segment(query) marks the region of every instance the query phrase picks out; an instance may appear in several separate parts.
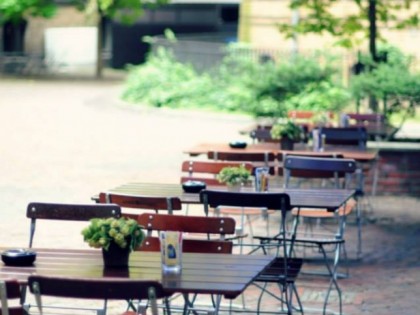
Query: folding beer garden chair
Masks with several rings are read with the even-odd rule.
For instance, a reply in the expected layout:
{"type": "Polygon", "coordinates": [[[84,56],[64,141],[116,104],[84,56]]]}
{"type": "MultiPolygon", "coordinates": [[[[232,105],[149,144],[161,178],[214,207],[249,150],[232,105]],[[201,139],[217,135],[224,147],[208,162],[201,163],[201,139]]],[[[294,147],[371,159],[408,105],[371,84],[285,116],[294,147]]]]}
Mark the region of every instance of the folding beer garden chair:
{"type": "Polygon", "coordinates": [[[210,208],[214,208],[223,206],[236,207],[240,207],[265,208],[280,212],[281,217],[278,236],[274,243],[270,244],[269,242],[257,246],[253,245],[251,253],[261,250],[266,254],[268,249],[274,249],[277,257],[274,263],[263,271],[256,279],[253,284],[262,290],[254,311],[260,313],[264,294],[268,294],[278,299],[281,303],[283,312],[291,314],[294,309],[302,312],[302,307],[295,284],[296,279],[300,271],[302,264],[302,260],[297,258],[290,258],[289,246],[293,246],[294,239],[288,240],[286,237],[286,216],[291,210],[290,200],[289,195],[283,193],[261,192],[233,192],[217,190],[204,190],[200,192],[200,200],[203,204],[206,215],[210,208]],[[271,283],[276,285],[279,289],[279,294],[273,293],[267,285],[271,283]],[[297,307],[293,304],[293,297],[296,297],[297,307]]]}
{"type": "MultiPolygon", "coordinates": [[[[251,163],[253,166],[253,175],[257,167],[267,167],[270,175],[274,175],[277,168],[278,162],[276,159],[276,155],[272,152],[246,152],[224,151],[212,151],[207,153],[209,160],[222,161],[226,162],[229,161],[233,161],[245,163],[251,163]]],[[[269,209],[248,208],[236,209],[229,207],[220,207],[214,210],[222,215],[240,216],[240,223],[237,227],[239,236],[248,234],[244,232],[245,218],[249,228],[249,232],[251,239],[254,237],[252,221],[261,217],[266,220],[266,233],[269,234],[269,221],[270,213],[269,209]]]]}
{"type": "Polygon", "coordinates": [[[124,209],[123,214],[126,215],[132,213],[137,216],[137,210],[151,210],[157,213],[160,211],[163,211],[169,214],[173,214],[173,211],[177,211],[182,210],[182,205],[180,199],[177,197],[162,197],[139,195],[131,195],[126,193],[110,192],[101,192],[99,196],[99,203],[108,204],[116,204],[123,208],[137,209],[132,212],[125,211],[124,209]]]}
{"type": "MultiPolygon", "coordinates": [[[[167,297],[171,295],[165,292],[161,284],[156,281],[150,281],[126,279],[107,278],[95,279],[83,278],[79,279],[75,278],[55,277],[37,275],[33,275],[28,278],[28,285],[31,291],[35,296],[37,306],[41,315],[44,309],[42,301],[42,296],[50,296],[62,298],[75,298],[80,299],[103,300],[117,299],[122,300],[134,299],[141,300],[147,300],[151,310],[151,315],[158,315],[158,311],[156,299],[167,297]]],[[[126,315],[146,314],[146,309],[140,306],[133,312],[127,311],[122,314],[126,315]]],[[[105,310],[101,315],[106,315],[105,310]]]]}
{"type": "MultiPolygon", "coordinates": [[[[28,204],[27,209],[26,216],[31,220],[30,225],[29,248],[32,248],[34,240],[38,220],[48,220],[76,222],[79,221],[88,221],[94,218],[107,218],[111,217],[118,218],[121,216],[121,209],[118,205],[112,204],[79,204],[57,203],[33,202],[28,204]]],[[[25,298],[26,288],[24,288],[22,292],[22,299],[24,302],[25,298]]],[[[100,311],[105,311],[107,306],[106,300],[104,306],[100,311]]],[[[62,308],[72,308],[72,306],[62,308]]]]}
{"type": "MultiPolygon", "coordinates": [[[[143,213],[137,217],[137,222],[147,230],[147,237],[140,248],[137,250],[144,251],[160,251],[160,242],[158,237],[153,236],[152,232],[161,231],[177,231],[183,233],[183,252],[192,253],[219,253],[232,254],[233,242],[226,239],[226,235],[233,235],[235,232],[235,223],[234,219],[227,217],[186,216],[143,213]]],[[[195,305],[197,294],[191,298],[188,294],[183,294],[184,302],[184,307],[191,312],[204,311],[195,305]]],[[[212,297],[212,306],[216,312],[220,309],[221,296],[212,297]]],[[[166,308],[172,308],[176,310],[176,307],[170,307],[167,300],[166,308]]]]}
{"type": "Polygon", "coordinates": [[[1,315],[22,315],[26,314],[23,305],[15,303],[15,305],[10,305],[14,302],[21,299],[21,287],[19,283],[16,279],[8,279],[4,280],[0,280],[0,288],[1,310],[1,315]]]}
{"type": "MultiPolygon", "coordinates": [[[[339,308],[340,315],[342,312],[342,297],[341,290],[337,282],[338,274],[338,267],[342,255],[346,256],[344,234],[347,216],[357,207],[357,203],[355,199],[351,199],[346,204],[332,212],[322,209],[304,208],[306,209],[294,209],[292,213],[295,215],[293,226],[294,231],[300,219],[304,218],[308,220],[310,225],[308,229],[306,225],[303,234],[297,233],[295,241],[295,248],[300,246],[305,247],[316,248],[321,255],[326,268],[326,273],[329,277],[329,284],[327,289],[323,307],[324,315],[326,312],[331,292],[334,288],[338,294],[339,308]],[[321,223],[324,221],[335,222],[335,229],[330,226],[327,227],[321,223]],[[328,254],[331,250],[334,258],[330,258],[328,254]]],[[[304,178],[309,179],[330,179],[334,181],[333,189],[345,189],[349,187],[353,179],[353,175],[357,169],[355,160],[335,158],[303,157],[301,156],[286,156],[284,163],[285,188],[292,186],[292,180],[304,178]]]]}

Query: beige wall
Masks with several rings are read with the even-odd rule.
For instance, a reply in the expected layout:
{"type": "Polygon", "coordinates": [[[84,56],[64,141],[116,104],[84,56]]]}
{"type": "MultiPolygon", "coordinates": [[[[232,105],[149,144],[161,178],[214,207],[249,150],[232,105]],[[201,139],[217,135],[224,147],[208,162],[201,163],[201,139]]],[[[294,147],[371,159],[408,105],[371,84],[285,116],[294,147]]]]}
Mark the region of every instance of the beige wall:
{"type": "Polygon", "coordinates": [[[89,21],[85,14],[77,10],[73,7],[68,7],[64,6],[59,9],[56,16],[51,19],[34,18],[30,19],[29,24],[25,38],[25,49],[27,53],[42,54],[44,51],[44,33],[45,29],[53,27],[66,27],[70,26],[74,27],[81,26],[89,26],[93,25],[92,21],[89,21]]]}
{"type": "MultiPolygon", "coordinates": [[[[242,0],[240,15],[240,27],[239,36],[241,41],[248,42],[259,48],[265,48],[278,49],[292,51],[294,45],[291,40],[286,40],[276,27],[276,23],[288,21],[292,21],[292,13],[288,6],[290,0],[242,0]]],[[[419,44],[420,46],[420,28],[400,31],[395,31],[391,30],[385,25],[381,25],[380,30],[384,37],[390,43],[398,47],[408,54],[412,54],[420,57],[419,44]]],[[[297,41],[297,45],[300,51],[319,49],[335,49],[333,44],[334,40],[329,36],[305,35],[307,36],[300,35],[297,41]]],[[[352,1],[346,0],[342,0],[332,9],[336,12],[345,14],[354,11],[355,7],[352,1]]],[[[368,46],[367,40],[360,47],[356,47],[355,51],[359,49],[363,50],[367,50],[368,46]]],[[[420,12],[420,0],[414,6],[413,11],[420,12]]],[[[304,18],[304,11],[300,11],[300,18],[304,18]]]]}

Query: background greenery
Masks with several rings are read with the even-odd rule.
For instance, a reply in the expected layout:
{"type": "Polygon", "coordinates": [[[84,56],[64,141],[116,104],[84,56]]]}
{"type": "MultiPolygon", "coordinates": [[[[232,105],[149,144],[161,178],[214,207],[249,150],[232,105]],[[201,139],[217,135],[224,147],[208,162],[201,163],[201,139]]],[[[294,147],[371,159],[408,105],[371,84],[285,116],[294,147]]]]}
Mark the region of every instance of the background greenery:
{"type": "Polygon", "coordinates": [[[229,45],[227,49],[227,54],[220,64],[205,72],[198,73],[191,65],[178,62],[170,51],[160,47],[157,52],[149,56],[146,63],[142,65],[130,67],[123,98],[129,102],[147,104],[158,107],[215,109],[216,110],[247,113],[257,117],[263,116],[270,117],[283,117],[289,109],[314,110],[312,111],[339,110],[345,107],[351,99],[349,91],[339,84],[340,78],[339,67],[335,65],[335,58],[322,54],[316,53],[310,56],[300,56],[271,59],[261,62],[244,55],[236,53],[242,48],[237,45],[229,45]]]}
{"type": "Polygon", "coordinates": [[[272,118],[285,117],[289,110],[308,110],[317,113],[335,112],[337,117],[342,111],[355,112],[359,106],[361,113],[369,110],[369,101],[372,97],[376,99],[378,112],[385,114],[388,120],[401,126],[409,117],[413,117],[420,102],[420,73],[411,71],[412,59],[394,47],[382,45],[379,49],[379,54],[384,57],[381,63],[375,62],[369,54],[363,54],[359,56],[362,71],[357,75],[352,75],[349,86],[345,87],[340,83],[342,78],[341,67],[336,56],[318,52],[305,56],[275,56],[258,60],[240,52],[244,45],[232,44],[227,47],[226,56],[220,64],[205,72],[197,72],[192,65],[178,62],[170,50],[159,47],[157,51],[149,56],[146,63],[138,66],[131,66],[123,95],[124,99],[130,102],[152,105],[158,107],[211,109],[220,111],[251,114],[256,117],[268,117],[272,118]]]}
{"type": "Polygon", "coordinates": [[[365,69],[361,74],[352,77],[350,84],[350,89],[356,101],[366,99],[372,96],[377,100],[377,111],[383,113],[387,118],[397,124],[402,125],[409,117],[413,117],[416,113],[416,109],[420,103],[420,72],[415,72],[410,70],[413,59],[409,56],[404,55],[401,51],[394,47],[386,45],[382,45],[379,50],[380,55],[386,56],[386,62],[374,63],[369,55],[361,55],[361,61],[365,69]]]}

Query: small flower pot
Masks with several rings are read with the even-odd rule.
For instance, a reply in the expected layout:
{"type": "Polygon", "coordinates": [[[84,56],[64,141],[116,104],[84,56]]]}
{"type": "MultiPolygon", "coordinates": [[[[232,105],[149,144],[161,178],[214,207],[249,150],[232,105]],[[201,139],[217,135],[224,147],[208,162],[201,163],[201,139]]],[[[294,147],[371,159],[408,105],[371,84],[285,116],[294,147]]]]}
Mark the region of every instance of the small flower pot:
{"type": "Polygon", "coordinates": [[[231,192],[239,192],[241,189],[241,185],[242,187],[241,183],[236,183],[238,184],[228,185],[227,186],[227,190],[231,192]]]}
{"type": "Polygon", "coordinates": [[[102,253],[104,265],[105,268],[127,268],[129,263],[130,248],[127,246],[126,248],[122,248],[115,243],[111,242],[109,247],[108,250],[102,249],[102,253]]]}
{"type": "Polygon", "coordinates": [[[281,150],[293,150],[294,148],[294,141],[291,139],[287,137],[282,137],[280,141],[280,146],[281,150]]]}

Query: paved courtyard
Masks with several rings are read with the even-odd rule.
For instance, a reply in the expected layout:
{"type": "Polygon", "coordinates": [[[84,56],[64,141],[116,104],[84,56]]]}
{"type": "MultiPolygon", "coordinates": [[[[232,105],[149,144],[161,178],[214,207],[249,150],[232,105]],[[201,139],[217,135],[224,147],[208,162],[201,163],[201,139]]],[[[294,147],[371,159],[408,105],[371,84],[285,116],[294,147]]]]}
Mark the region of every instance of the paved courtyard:
{"type": "MultiPolygon", "coordinates": [[[[178,110],[158,109],[127,105],[119,99],[123,81],[115,79],[71,81],[71,80],[41,81],[0,78],[0,200],[2,204],[0,215],[0,238],[3,245],[23,247],[27,246],[29,227],[25,214],[27,204],[32,201],[91,203],[90,197],[102,190],[130,181],[155,181],[178,182],[181,162],[188,157],[181,150],[200,142],[216,142],[241,139],[237,131],[252,122],[248,117],[178,110]]],[[[362,260],[354,260],[356,227],[349,223],[347,244],[351,261],[350,278],[340,280],[344,296],[344,314],[399,314],[414,315],[419,314],[418,297],[420,293],[420,203],[418,198],[396,197],[377,197],[373,199],[374,211],[364,225],[362,260]]],[[[61,246],[76,247],[85,246],[79,233],[74,233],[74,225],[69,226],[47,223],[47,229],[39,225],[34,246],[61,246]]],[[[322,296],[317,287],[303,277],[297,282],[304,305],[319,307],[322,296]]],[[[248,291],[245,296],[254,295],[253,291],[248,291]]]]}

